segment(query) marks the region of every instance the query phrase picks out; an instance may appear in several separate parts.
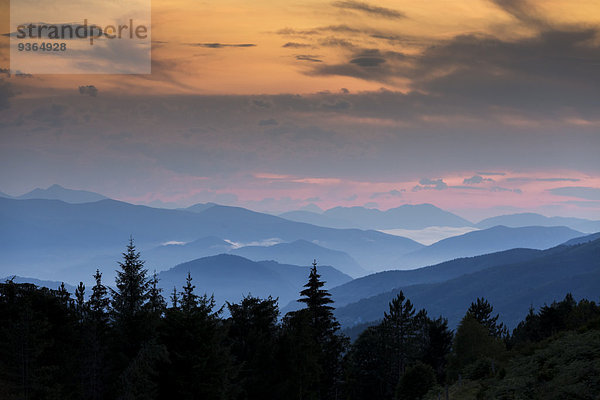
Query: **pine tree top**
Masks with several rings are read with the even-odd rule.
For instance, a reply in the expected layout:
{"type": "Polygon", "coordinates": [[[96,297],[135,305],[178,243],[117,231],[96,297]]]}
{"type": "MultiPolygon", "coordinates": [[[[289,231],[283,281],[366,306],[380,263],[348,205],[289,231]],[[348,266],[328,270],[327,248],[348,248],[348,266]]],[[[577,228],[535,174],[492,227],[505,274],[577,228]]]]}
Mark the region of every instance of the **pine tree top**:
{"type": "Polygon", "coordinates": [[[321,307],[332,310],[334,308],[326,305],[334,302],[330,299],[331,294],[326,290],[320,288],[324,287],[325,282],[321,281],[320,276],[317,271],[317,262],[314,260],[309,276],[308,282],[304,285],[305,289],[300,292],[301,298],[297,301],[307,304],[309,309],[321,307]]]}

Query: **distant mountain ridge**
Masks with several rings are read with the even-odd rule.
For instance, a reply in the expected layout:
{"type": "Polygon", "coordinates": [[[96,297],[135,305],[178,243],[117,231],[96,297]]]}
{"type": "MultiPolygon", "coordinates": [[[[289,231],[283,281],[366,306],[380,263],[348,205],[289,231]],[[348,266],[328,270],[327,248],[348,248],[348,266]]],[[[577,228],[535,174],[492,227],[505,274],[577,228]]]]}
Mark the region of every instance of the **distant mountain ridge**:
{"type": "Polygon", "coordinates": [[[568,246],[581,244],[593,241],[600,239],[600,232],[597,232],[597,233],[575,238],[568,241],[562,244],[568,246]]]}
{"type": "Polygon", "coordinates": [[[182,210],[194,212],[199,213],[204,211],[214,206],[218,206],[218,204],[210,202],[206,203],[198,203],[183,209],[182,210]]]}
{"type": "Polygon", "coordinates": [[[565,226],[575,230],[587,233],[591,233],[600,231],[600,221],[595,221],[586,219],[569,217],[547,217],[540,214],[532,213],[519,213],[493,217],[485,219],[475,225],[480,228],[487,228],[499,225],[510,227],[541,226],[549,227],[552,226],[565,226]]]}
{"type": "Polygon", "coordinates": [[[479,271],[494,266],[526,261],[538,257],[542,254],[543,250],[525,249],[521,248],[472,257],[461,258],[434,265],[411,270],[396,270],[380,272],[355,279],[345,284],[332,289],[331,293],[337,307],[385,292],[395,288],[419,284],[437,283],[453,279],[459,276],[479,271]]]}
{"type": "Polygon", "coordinates": [[[325,248],[347,253],[365,269],[379,270],[400,254],[409,253],[424,246],[412,240],[379,232],[354,229],[336,229],[289,221],[285,219],[240,208],[215,205],[199,213],[180,210],[160,209],[126,203],[109,199],[91,203],[71,204],[56,200],[20,200],[0,198],[0,224],[4,227],[0,232],[0,274],[30,273],[43,278],[52,279],[67,270],[78,280],[87,280],[99,265],[92,260],[97,256],[111,254],[119,255],[131,234],[140,249],[154,248],[165,242],[190,242],[209,236],[240,243],[258,242],[274,238],[282,242],[305,240],[325,248]]]}
{"type": "Polygon", "coordinates": [[[448,318],[451,326],[456,326],[466,311],[470,303],[478,297],[486,297],[494,307],[494,312],[499,313],[510,328],[525,317],[530,306],[537,308],[558,298],[562,297],[569,292],[576,298],[586,298],[597,302],[600,291],[600,239],[595,241],[573,246],[559,246],[541,252],[538,257],[518,262],[495,266],[449,280],[445,282],[404,286],[336,309],[335,314],[342,324],[346,326],[377,320],[381,318],[389,302],[401,289],[417,308],[426,308],[432,316],[443,315],[448,318]]]}
{"type": "Polygon", "coordinates": [[[305,240],[299,240],[289,243],[282,243],[270,246],[247,246],[231,250],[230,253],[244,257],[254,261],[273,260],[283,263],[308,266],[314,258],[321,264],[335,266],[354,277],[366,275],[368,272],[363,268],[350,256],[344,252],[328,249],[305,240]]]}
{"type": "Polygon", "coordinates": [[[69,293],[74,294],[77,287],[67,283],[56,281],[42,280],[35,278],[23,277],[14,275],[12,276],[8,276],[0,279],[0,283],[3,283],[7,281],[11,280],[15,283],[28,283],[33,284],[39,287],[44,287],[49,289],[56,290],[64,283],[66,289],[69,293]]]}
{"type": "Polygon", "coordinates": [[[14,198],[23,200],[28,199],[35,199],[58,200],[73,204],[94,202],[107,199],[109,198],[102,195],[91,191],[67,189],[57,184],[55,184],[45,189],[37,188],[23,195],[15,197],[14,198]]]}
{"type": "Polygon", "coordinates": [[[445,261],[463,257],[470,257],[517,248],[546,249],[584,235],[582,233],[566,227],[542,227],[534,226],[514,228],[502,226],[496,226],[491,228],[469,232],[465,234],[444,239],[433,244],[408,254],[399,257],[396,266],[401,269],[435,264],[445,261]]]}
{"type": "Polygon", "coordinates": [[[300,222],[305,222],[317,225],[339,228],[349,228],[372,229],[380,230],[401,228],[406,229],[421,229],[433,226],[464,227],[474,226],[470,221],[430,204],[423,204],[413,205],[407,204],[398,207],[389,209],[385,211],[357,206],[353,207],[335,207],[327,210],[320,214],[308,211],[292,211],[280,215],[281,217],[300,222]]]}
{"type": "MultiPolygon", "coordinates": [[[[159,273],[159,284],[165,293],[171,293],[173,287],[181,288],[185,283],[186,276],[190,271],[197,294],[205,293],[209,295],[214,294],[218,305],[223,305],[226,301],[237,302],[244,296],[250,295],[266,298],[267,296],[278,297],[281,304],[286,304],[290,301],[299,298],[299,293],[302,287],[307,281],[310,270],[309,266],[300,266],[276,263],[271,261],[261,262],[255,262],[239,256],[223,254],[215,256],[207,257],[180,264],[166,271],[159,273]]],[[[323,265],[319,267],[319,272],[329,288],[350,281],[351,278],[332,267],[323,265]]]]}

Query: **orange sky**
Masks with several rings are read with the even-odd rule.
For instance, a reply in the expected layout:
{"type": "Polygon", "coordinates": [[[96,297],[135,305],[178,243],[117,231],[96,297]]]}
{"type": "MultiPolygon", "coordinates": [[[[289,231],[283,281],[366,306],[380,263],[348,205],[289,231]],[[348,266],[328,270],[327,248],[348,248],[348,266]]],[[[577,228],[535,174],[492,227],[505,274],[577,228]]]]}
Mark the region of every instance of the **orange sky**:
{"type": "MultiPolygon", "coordinates": [[[[565,1],[561,0],[381,1],[336,0],[330,1],[182,1],[152,0],[152,75],[51,75],[17,76],[8,74],[8,37],[0,36],[0,190],[15,194],[54,183],[101,192],[116,198],[149,204],[154,201],[182,205],[213,200],[263,210],[283,211],[315,203],[325,208],[337,205],[373,205],[384,209],[406,203],[429,202],[447,208],[484,216],[502,209],[535,210],[549,214],[600,216],[600,148],[598,96],[600,89],[600,4],[597,0],[565,1]],[[483,171],[502,172],[479,183],[462,183],[483,171]],[[445,188],[419,184],[442,179],[445,188]],[[79,92],[81,86],[93,86],[98,93],[79,92]]],[[[8,0],[0,0],[0,29],[9,32],[8,0]]]]}
{"type": "MultiPolygon", "coordinates": [[[[385,82],[333,75],[317,76],[310,73],[313,62],[298,60],[296,56],[310,56],[330,65],[340,62],[354,49],[348,47],[323,44],[337,40],[344,40],[356,47],[417,54],[427,47],[456,36],[466,34],[491,35],[508,40],[533,36],[539,29],[530,22],[517,17],[490,0],[450,1],[378,1],[371,5],[398,12],[401,16],[389,18],[347,7],[335,6],[339,3],[363,3],[348,1],[300,1],[294,2],[259,0],[251,2],[236,0],[214,1],[174,1],[154,0],[152,4],[153,74],[149,76],[89,76],[89,80],[106,91],[117,90],[124,85],[136,93],[239,94],[312,93],[326,90],[335,91],[345,87],[353,92],[383,88],[407,91],[411,81],[400,76],[385,82]],[[203,48],[192,46],[199,43],[254,44],[254,47],[203,48]],[[281,47],[290,42],[307,46],[299,48],[281,47]],[[395,37],[399,40],[386,40],[380,36],[395,37]],[[353,28],[344,32],[343,27],[353,28]]],[[[579,26],[596,25],[600,22],[600,5],[595,0],[580,0],[575,6],[569,1],[552,0],[528,3],[541,20],[559,27],[575,23],[579,26]]],[[[37,89],[70,87],[82,80],[81,76],[41,76],[23,84],[37,89]]],[[[2,0],[1,5],[6,11],[8,0],[2,0]]],[[[498,0],[500,4],[520,3],[498,0]]],[[[5,28],[8,12],[3,12],[5,28]]],[[[3,64],[8,61],[4,53],[3,64]]]]}

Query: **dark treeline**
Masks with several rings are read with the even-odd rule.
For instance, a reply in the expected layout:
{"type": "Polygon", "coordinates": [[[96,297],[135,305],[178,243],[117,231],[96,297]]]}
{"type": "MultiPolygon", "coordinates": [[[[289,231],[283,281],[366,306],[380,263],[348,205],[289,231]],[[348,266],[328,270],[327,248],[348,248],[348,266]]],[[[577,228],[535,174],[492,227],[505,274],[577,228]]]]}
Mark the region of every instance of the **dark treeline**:
{"type": "Polygon", "coordinates": [[[248,297],[235,304],[227,304],[229,317],[225,318],[212,297],[196,295],[192,277],[188,275],[185,286],[166,294],[160,292],[156,275],[149,276],[131,240],[120,264],[113,290],[106,287],[98,270],[91,290],[80,284],[73,297],[62,287],[54,290],[8,281],[0,285],[0,399],[223,399],[242,400],[295,399],[299,400],[358,399],[525,398],[598,398],[600,388],[600,307],[586,300],[576,301],[568,294],[564,300],[531,311],[510,335],[489,303],[481,298],[473,302],[454,333],[443,317],[430,318],[425,310],[417,310],[401,292],[390,304],[380,323],[364,330],[353,343],[342,334],[333,314],[332,303],[314,264],[299,300],[305,307],[280,318],[276,299],[248,297]]]}

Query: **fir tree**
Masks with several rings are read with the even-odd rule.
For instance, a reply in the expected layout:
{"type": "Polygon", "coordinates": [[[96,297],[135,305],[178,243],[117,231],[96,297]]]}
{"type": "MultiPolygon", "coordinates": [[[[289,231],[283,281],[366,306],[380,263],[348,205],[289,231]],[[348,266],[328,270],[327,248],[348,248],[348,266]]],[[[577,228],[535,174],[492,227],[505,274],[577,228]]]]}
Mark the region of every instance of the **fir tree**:
{"type": "MultiPolygon", "coordinates": [[[[112,297],[112,307],[111,312],[115,337],[113,342],[114,366],[113,371],[119,375],[112,380],[116,385],[115,390],[122,396],[128,396],[140,388],[132,386],[134,382],[149,378],[145,375],[149,370],[144,366],[144,362],[153,362],[157,359],[148,356],[156,350],[160,352],[155,345],[150,343],[154,337],[156,331],[153,317],[148,308],[148,303],[150,296],[150,282],[147,277],[147,272],[131,237],[127,248],[123,255],[123,262],[118,263],[121,269],[117,271],[116,284],[116,290],[111,289],[112,297]],[[136,374],[142,374],[136,378],[131,377],[136,374]]],[[[152,388],[145,388],[152,392],[152,388]]]]}
{"type": "Polygon", "coordinates": [[[326,399],[337,397],[341,375],[341,356],[348,345],[348,339],[338,334],[339,325],[333,314],[333,307],[329,305],[333,303],[327,290],[322,289],[325,283],[321,281],[317,269],[317,262],[314,260],[305,289],[300,292],[301,297],[298,301],[307,305],[306,309],[300,310],[288,317],[286,324],[294,337],[306,342],[297,344],[305,354],[297,356],[300,360],[306,360],[304,367],[308,367],[308,370],[299,369],[300,379],[304,383],[300,390],[305,396],[326,399]],[[308,327],[303,326],[308,321],[308,327]]]}
{"type": "Polygon", "coordinates": [[[453,338],[453,333],[448,327],[448,321],[444,318],[440,317],[434,320],[430,320],[428,326],[428,341],[427,346],[423,355],[423,361],[432,366],[436,374],[439,383],[441,384],[445,383],[447,357],[451,350],[453,338]]]}
{"type": "Polygon", "coordinates": [[[178,309],[179,305],[179,296],[176,287],[174,286],[170,297],[171,303],[171,307],[174,309],[178,309]]]}
{"type": "Polygon", "coordinates": [[[161,317],[166,307],[166,303],[162,294],[162,288],[158,288],[158,282],[159,280],[156,271],[154,271],[153,275],[149,282],[149,293],[148,295],[149,299],[147,305],[150,313],[158,319],[161,317]]]}
{"type": "Polygon", "coordinates": [[[317,335],[325,337],[333,333],[339,329],[339,324],[333,316],[333,307],[329,305],[333,303],[330,297],[330,293],[322,288],[326,282],[320,281],[320,276],[317,271],[317,263],[314,259],[308,281],[304,286],[305,289],[300,292],[301,297],[298,301],[307,305],[308,312],[311,318],[313,327],[316,331],[317,335]]]}
{"type": "Polygon", "coordinates": [[[87,304],[88,316],[85,327],[84,335],[84,350],[82,360],[82,368],[84,379],[83,392],[86,398],[95,400],[104,398],[108,379],[107,346],[107,338],[109,330],[108,321],[108,309],[110,301],[107,295],[107,289],[102,283],[102,275],[97,268],[94,276],[95,284],[92,288],[92,293],[87,304]]]}
{"type": "Polygon", "coordinates": [[[501,338],[509,333],[502,323],[498,323],[499,313],[492,317],[493,308],[485,298],[477,298],[476,302],[472,302],[466,314],[471,316],[481,324],[488,329],[490,335],[497,338],[501,338]]]}
{"type": "Polygon", "coordinates": [[[75,303],[76,309],[80,322],[82,322],[86,316],[86,310],[87,306],[85,302],[85,285],[81,281],[75,291],[75,303]]]}
{"type": "Polygon", "coordinates": [[[415,333],[415,323],[414,318],[415,314],[415,310],[410,300],[406,299],[402,291],[389,304],[389,312],[384,312],[384,319],[383,323],[389,336],[391,337],[391,350],[395,356],[397,369],[398,373],[396,378],[400,379],[404,372],[410,357],[412,343],[415,333]]]}
{"type": "Polygon", "coordinates": [[[181,301],[181,307],[184,313],[190,313],[198,307],[198,296],[194,293],[195,285],[192,285],[192,279],[191,274],[189,270],[186,279],[186,284],[183,288],[182,296],[181,301]]]}
{"type": "Polygon", "coordinates": [[[134,320],[142,313],[149,296],[150,283],[147,277],[147,271],[144,267],[144,261],[141,260],[139,251],[137,252],[132,238],[131,237],[126,250],[123,254],[123,262],[119,262],[120,270],[117,270],[116,284],[117,290],[111,290],[113,299],[112,301],[113,315],[117,323],[134,320]]]}
{"type": "Polygon", "coordinates": [[[62,303],[68,307],[72,306],[72,300],[70,296],[70,294],[66,289],[64,282],[61,282],[61,284],[58,289],[57,292],[57,296],[62,303]]]}
{"type": "Polygon", "coordinates": [[[231,352],[240,368],[239,374],[237,378],[241,386],[242,398],[249,400],[267,400],[280,398],[274,389],[279,383],[278,370],[276,364],[276,357],[279,333],[277,322],[279,313],[276,299],[269,298],[263,299],[247,296],[238,304],[227,304],[231,316],[229,322],[228,336],[231,346],[231,352]]]}
{"type": "Polygon", "coordinates": [[[102,275],[98,269],[94,275],[95,284],[92,289],[92,293],[88,303],[88,307],[93,320],[99,323],[106,323],[108,320],[107,312],[110,304],[110,300],[108,297],[108,290],[102,283],[102,275]]]}

